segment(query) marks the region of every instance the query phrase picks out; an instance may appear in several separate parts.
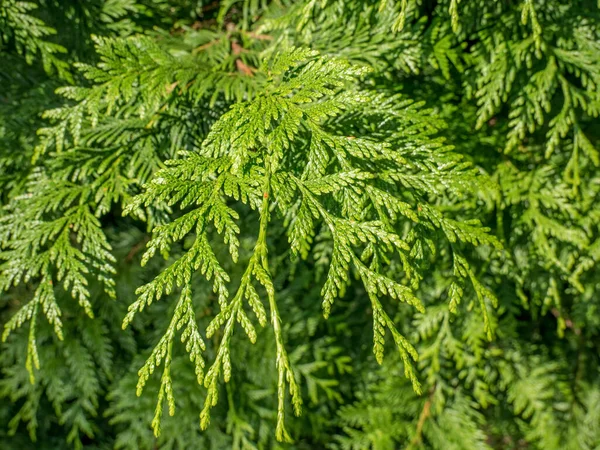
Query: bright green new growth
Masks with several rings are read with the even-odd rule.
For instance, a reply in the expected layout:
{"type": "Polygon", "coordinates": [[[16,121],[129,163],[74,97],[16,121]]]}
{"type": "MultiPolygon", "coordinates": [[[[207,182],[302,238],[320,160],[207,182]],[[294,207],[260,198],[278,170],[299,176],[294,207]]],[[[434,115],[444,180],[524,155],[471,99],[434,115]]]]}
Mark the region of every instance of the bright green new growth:
{"type": "MultiPolygon", "coordinates": [[[[477,174],[446,146],[428,136],[439,127],[434,118],[409,102],[359,89],[356,83],[366,71],[339,59],[325,58],[310,50],[296,49],[267,58],[255,74],[262,87],[253,99],[236,104],[213,125],[201,148],[183,153],[156,173],[142,194],[130,201],[124,213],[145,217],[144,210],[153,205],[177,206],[184,214],[171,222],[156,226],[143,259],[143,264],[157,252],[166,257],[172,244],[191,234],[194,240],[189,249],[151,282],[139,288],[122,326],[127,327],[137,312],[176,289],[182,289],[171,323],[139,374],[138,396],[157,366],[164,364],[153,427],[158,437],[164,399],[172,416],[176,412],[171,377],[172,347],[176,332],[183,328],[181,339],[195,367],[198,381],[209,390],[201,417],[201,428],[208,426],[210,409],[218,402],[218,378],[231,379],[230,340],[237,321],[253,343],[256,339],[255,326],[246,311],[248,305],[263,328],[270,320],[277,348],[278,408],[276,436],[280,440],[291,440],[284,426],[285,392],[288,387],[295,413],[300,415],[302,400],[287,352],[268,259],[268,227],[274,214],[283,219],[292,254],[307,259],[315,236],[327,236],[331,246],[331,260],[322,293],[324,316],[329,317],[335,299],[343,295],[354,272],[363,284],[373,310],[374,350],[377,361],[382,363],[386,330],[390,331],[416,393],[421,390],[413,365],[418,356],[414,346],[400,333],[382,303],[382,296],[408,304],[424,313],[424,307],[414,293],[422,277],[416,267],[427,245],[434,252],[436,243],[424,235],[438,228],[449,242],[499,245],[477,221],[470,223],[448,219],[426,200],[429,195],[461,194],[465,183],[480,183],[477,174]],[[258,212],[258,238],[234,296],[230,298],[228,287],[231,278],[219,262],[211,245],[211,229],[221,235],[234,263],[238,261],[239,214],[231,202],[239,202],[258,212]],[[209,339],[220,329],[220,341],[215,360],[204,374],[204,342],[197,327],[191,300],[191,278],[198,270],[213,286],[221,309],[205,332],[209,339]],[[402,266],[408,286],[389,278],[382,270],[395,257],[402,266]],[[355,130],[364,137],[337,135],[335,122],[351,119],[365,128],[355,130]],[[268,313],[258,286],[267,293],[268,313]],[[380,127],[379,134],[369,135],[372,124],[380,127]]],[[[14,215],[5,216],[6,234],[11,242],[3,268],[5,289],[21,279],[41,278],[35,296],[5,327],[4,339],[27,320],[31,320],[27,366],[33,381],[33,367],[39,368],[35,338],[35,318],[40,309],[62,339],[60,310],[53,297],[53,278],[64,286],[92,318],[86,275],[92,272],[112,296],[112,266],[95,262],[99,256],[114,261],[95,215],[102,215],[116,198],[105,195],[118,189],[123,155],[115,148],[114,155],[90,153],[80,170],[52,176],[62,182],[42,181],[33,200],[26,201],[30,224],[13,236],[14,215]],[[98,170],[90,186],[76,181],[92,174],[85,169],[98,170]],[[45,215],[61,211],[52,221],[45,215]],[[53,276],[50,267],[60,268],[53,276]]],[[[194,95],[204,95],[204,88],[191,81],[199,76],[188,63],[173,58],[147,40],[97,41],[104,60],[98,68],[82,67],[85,75],[98,83],[90,88],[66,88],[60,92],[79,102],[74,106],[46,113],[61,123],[42,132],[41,155],[50,144],[61,152],[69,135],[74,145],[82,145],[81,125],[88,120],[93,127],[119,104],[139,103],[144,120],[160,109],[176,85],[186,85],[194,95]],[[135,58],[136,65],[122,64],[135,58]]],[[[456,249],[454,254],[456,283],[448,291],[452,312],[462,296],[465,278],[469,278],[478,297],[489,339],[492,335],[485,299],[496,300],[478,281],[456,249]]],[[[100,138],[93,135],[86,140],[111,140],[112,131],[100,138]]],[[[148,164],[133,155],[130,164],[148,164]]],[[[20,215],[23,207],[14,206],[20,215]]]]}
{"type": "MultiPolygon", "coordinates": [[[[202,147],[166,164],[125,210],[125,214],[153,204],[176,206],[184,213],[172,222],[156,227],[142,262],[148,261],[157,251],[167,258],[172,245],[190,235],[194,237],[189,249],[148,284],[138,289],[138,300],[131,305],[122,326],[128,327],[137,312],[176,289],[183,289],[170,326],[139,373],[138,396],[151,373],[164,359],[164,368],[153,427],[156,435],[160,432],[160,416],[165,395],[171,416],[175,411],[170,372],[170,358],[175,329],[194,319],[189,301],[191,277],[199,271],[212,285],[221,309],[205,331],[209,339],[219,330],[220,341],[214,362],[204,375],[203,342],[196,328],[185,330],[182,339],[196,367],[197,379],[209,390],[201,416],[201,428],[208,426],[210,409],[218,402],[218,382],[221,372],[226,383],[232,377],[230,339],[238,322],[253,344],[256,340],[255,325],[246,310],[251,309],[262,328],[270,320],[277,348],[278,396],[279,401],[276,433],[278,440],[291,440],[284,426],[284,399],[287,384],[296,415],[301,412],[300,392],[286,351],[268,257],[268,231],[275,214],[283,218],[292,254],[307,259],[316,234],[329,233],[332,259],[322,291],[324,316],[329,317],[335,298],[342,295],[351,279],[351,268],[359,276],[372,303],[375,353],[378,362],[382,363],[386,329],[390,332],[405,365],[405,376],[410,379],[416,392],[421,390],[412,364],[418,357],[416,350],[397,329],[381,302],[382,295],[405,303],[424,313],[424,307],[410,287],[397,282],[379,271],[396,256],[415,288],[420,278],[414,267],[415,248],[398,234],[404,222],[428,229],[440,228],[450,242],[462,241],[500,246],[481,226],[447,219],[433,207],[425,204],[414,207],[404,200],[417,200],[428,191],[443,192],[460,178],[477,180],[469,167],[427,136],[430,126],[412,105],[400,103],[400,110],[386,98],[352,87],[365,71],[340,60],[323,58],[313,51],[295,49],[268,59],[258,73],[264,76],[263,87],[253,100],[238,103],[214,124],[202,147]],[[258,236],[237,289],[231,298],[227,286],[231,279],[219,262],[209,240],[211,229],[221,235],[234,263],[238,261],[239,213],[231,202],[239,202],[258,212],[258,236]],[[394,117],[389,124],[390,144],[367,135],[361,137],[336,135],[331,124],[349,114],[366,122],[367,129],[383,111],[394,117]],[[452,166],[447,187],[438,183],[452,166]],[[258,290],[259,285],[266,293],[268,312],[258,290]],[[409,129],[408,137],[399,137],[409,129]]],[[[469,276],[477,294],[490,340],[491,332],[487,317],[485,299],[495,300],[494,295],[477,281],[467,262],[457,253],[455,274],[459,283],[469,276]]],[[[462,288],[452,287],[452,310],[462,295],[462,288]]],[[[409,235],[411,242],[420,239],[416,228],[409,235]]]]}

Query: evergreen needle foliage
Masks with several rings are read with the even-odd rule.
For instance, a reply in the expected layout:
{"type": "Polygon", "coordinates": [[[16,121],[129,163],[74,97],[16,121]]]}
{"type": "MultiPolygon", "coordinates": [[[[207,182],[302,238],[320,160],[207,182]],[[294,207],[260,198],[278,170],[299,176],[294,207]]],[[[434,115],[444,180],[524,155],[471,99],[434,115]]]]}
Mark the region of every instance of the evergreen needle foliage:
{"type": "Polygon", "coordinates": [[[599,164],[600,9],[591,2],[547,0],[374,0],[224,1],[150,0],[36,1],[0,0],[0,187],[0,316],[2,320],[0,439],[8,448],[223,449],[573,449],[600,449],[600,307],[597,265],[600,255],[599,164]]]}

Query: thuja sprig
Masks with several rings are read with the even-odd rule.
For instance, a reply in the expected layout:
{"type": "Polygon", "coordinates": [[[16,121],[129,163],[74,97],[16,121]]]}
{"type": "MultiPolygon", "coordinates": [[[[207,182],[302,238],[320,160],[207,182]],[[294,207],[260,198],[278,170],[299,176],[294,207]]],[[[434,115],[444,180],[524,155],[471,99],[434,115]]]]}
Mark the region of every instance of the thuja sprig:
{"type": "MultiPolygon", "coordinates": [[[[385,296],[424,311],[424,307],[414,292],[420,278],[417,253],[406,238],[415,235],[414,225],[423,222],[419,232],[426,234],[441,228],[451,242],[458,240],[476,245],[489,243],[486,229],[473,224],[463,226],[442,214],[432,205],[427,211],[417,203],[447,192],[458,192],[474,178],[473,171],[447,148],[428,137],[436,126],[428,111],[421,118],[416,106],[405,102],[399,103],[394,114],[389,114],[394,105],[371,106],[382,97],[361,89],[357,81],[366,74],[365,68],[356,68],[344,60],[324,57],[313,51],[292,48],[266,58],[260,69],[263,88],[258,96],[236,104],[216,122],[200,147],[167,164],[125,210],[129,213],[147,205],[177,206],[182,214],[171,222],[155,227],[143,263],[157,252],[168,258],[172,245],[192,234],[193,244],[148,284],[138,289],[138,298],[131,306],[123,324],[125,328],[139,311],[176,289],[183,288],[188,303],[190,281],[198,270],[212,284],[221,309],[205,330],[208,338],[219,335],[215,357],[201,383],[208,391],[200,417],[201,429],[209,425],[211,408],[218,403],[220,376],[227,382],[233,377],[231,340],[237,323],[241,325],[251,342],[257,341],[257,331],[246,310],[248,305],[263,328],[270,319],[275,338],[278,404],[276,434],[278,440],[291,441],[284,423],[286,388],[290,394],[294,412],[300,414],[302,401],[298,384],[285,347],[284,324],[278,309],[268,256],[270,250],[267,237],[270,223],[282,216],[292,255],[310,258],[313,238],[324,225],[332,238],[328,275],[322,290],[324,317],[330,316],[335,299],[342,296],[356,273],[365,287],[373,311],[374,355],[382,363],[386,330],[391,334],[416,393],[421,389],[412,363],[418,359],[415,349],[398,330],[380,299],[385,296]],[[231,298],[227,286],[232,278],[217,258],[211,243],[216,231],[223,238],[234,264],[238,262],[240,208],[258,216],[258,236],[236,290],[231,298]],[[335,132],[335,120],[343,120],[345,115],[368,130],[379,126],[384,135],[345,136],[335,132]],[[398,257],[407,276],[414,278],[410,287],[398,282],[387,270],[389,260],[398,257]],[[267,311],[260,291],[266,292],[267,311]],[[452,166],[456,173],[446,174],[452,166]],[[439,175],[444,182],[433,181],[439,175]]],[[[174,409],[169,368],[175,318],[140,373],[142,387],[156,365],[165,361],[154,428],[158,433],[163,397],[167,398],[172,413],[174,409]]],[[[201,356],[192,356],[198,365],[201,356]]]]}
{"type": "Polygon", "coordinates": [[[229,346],[235,320],[242,325],[252,343],[256,342],[256,333],[254,327],[242,307],[242,299],[246,298],[257,317],[261,326],[266,326],[266,316],[264,308],[252,284],[253,277],[266,290],[269,303],[271,322],[274,332],[276,347],[276,367],[278,374],[277,388],[278,396],[276,438],[281,441],[292,442],[285,426],[285,389],[288,384],[295,415],[300,415],[302,403],[299,386],[296,381],[284,343],[282,324],[275,297],[275,291],[270,273],[268,260],[267,229],[269,221],[269,199],[271,195],[270,171],[267,167],[263,187],[263,200],[259,211],[260,215],[259,233],[252,255],[245,271],[239,288],[232,301],[213,320],[206,331],[209,338],[224,325],[223,336],[217,352],[216,360],[208,372],[204,384],[208,391],[204,408],[201,413],[201,427],[205,430],[209,423],[210,408],[216,405],[218,398],[217,380],[221,369],[226,382],[230,380],[231,373],[230,350],[229,346]]]}
{"type": "Polygon", "coordinates": [[[168,328],[152,352],[150,356],[138,373],[139,378],[136,390],[137,395],[140,396],[147,381],[154,371],[164,360],[164,366],[154,418],[152,424],[155,436],[160,436],[160,425],[163,407],[163,403],[166,397],[169,410],[169,415],[173,416],[175,412],[175,400],[173,392],[171,376],[172,349],[175,333],[182,328],[181,340],[189,354],[190,361],[194,364],[198,383],[202,384],[204,377],[204,369],[205,363],[202,353],[205,349],[205,345],[198,328],[191,297],[191,288],[188,283],[183,289],[168,328]]]}

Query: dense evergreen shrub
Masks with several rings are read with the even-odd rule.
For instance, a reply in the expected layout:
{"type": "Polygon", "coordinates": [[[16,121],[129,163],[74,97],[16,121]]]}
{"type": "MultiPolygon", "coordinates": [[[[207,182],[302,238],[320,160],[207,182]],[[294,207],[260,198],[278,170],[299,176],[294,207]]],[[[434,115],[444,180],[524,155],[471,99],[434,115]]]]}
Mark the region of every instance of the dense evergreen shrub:
{"type": "Polygon", "coordinates": [[[5,449],[227,449],[600,449],[600,153],[600,8],[590,0],[302,0],[88,0],[0,0],[0,319],[4,327],[0,359],[0,443],[5,449]]]}

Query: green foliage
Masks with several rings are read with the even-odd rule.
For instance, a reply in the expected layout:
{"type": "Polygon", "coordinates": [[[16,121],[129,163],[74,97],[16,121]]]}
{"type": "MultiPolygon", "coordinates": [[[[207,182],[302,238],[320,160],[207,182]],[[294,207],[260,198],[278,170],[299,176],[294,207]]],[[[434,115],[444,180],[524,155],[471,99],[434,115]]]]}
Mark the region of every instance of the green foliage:
{"type": "Polygon", "coordinates": [[[494,449],[592,449],[600,447],[599,314],[597,262],[600,258],[598,155],[600,96],[600,10],[588,2],[419,0],[342,2],[337,0],[267,1],[94,0],[90,1],[0,1],[0,78],[5,88],[0,95],[0,315],[3,325],[0,439],[12,448],[54,448],[181,449],[185,448],[494,449]]]}
{"type": "Polygon", "coordinates": [[[39,7],[34,3],[12,0],[5,0],[0,10],[0,24],[2,31],[0,43],[4,52],[4,47],[12,46],[17,54],[23,56],[28,64],[32,64],[36,58],[40,60],[46,73],[55,71],[60,78],[71,79],[68,71],[69,67],[67,63],[59,58],[58,54],[67,52],[65,48],[48,40],[47,37],[56,34],[56,30],[48,26],[40,19],[30,13],[39,7]]]}

